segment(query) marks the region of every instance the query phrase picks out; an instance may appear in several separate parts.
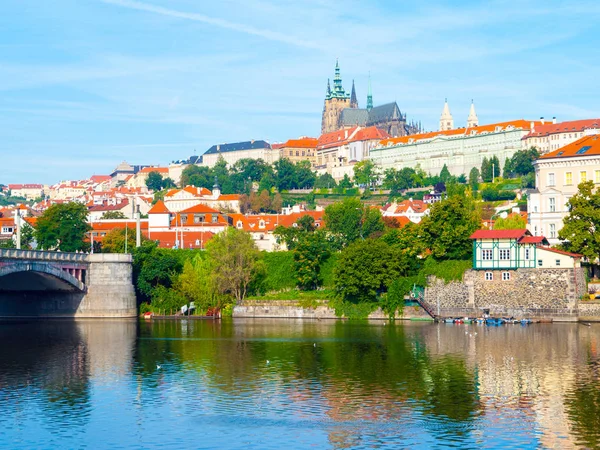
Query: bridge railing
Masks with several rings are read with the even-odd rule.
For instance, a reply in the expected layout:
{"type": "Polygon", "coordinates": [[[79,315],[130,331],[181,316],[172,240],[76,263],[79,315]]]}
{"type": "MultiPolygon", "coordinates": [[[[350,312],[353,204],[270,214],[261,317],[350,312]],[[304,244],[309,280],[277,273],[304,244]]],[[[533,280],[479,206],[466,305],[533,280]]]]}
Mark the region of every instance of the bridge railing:
{"type": "Polygon", "coordinates": [[[10,249],[0,249],[0,259],[27,259],[32,260],[53,261],[76,262],[87,262],[88,256],[86,253],[77,253],[65,252],[47,251],[10,249]]]}

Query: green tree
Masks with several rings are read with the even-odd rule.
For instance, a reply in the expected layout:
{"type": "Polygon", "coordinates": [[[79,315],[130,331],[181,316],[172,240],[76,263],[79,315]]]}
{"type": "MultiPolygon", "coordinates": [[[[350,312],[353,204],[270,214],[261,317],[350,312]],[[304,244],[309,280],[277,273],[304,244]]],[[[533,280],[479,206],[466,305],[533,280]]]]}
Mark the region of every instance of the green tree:
{"type": "MultiPolygon", "coordinates": [[[[115,228],[109,231],[103,238],[101,247],[102,253],[126,253],[126,248],[125,243],[127,240],[127,253],[132,253],[136,246],[136,235],[137,235],[135,226],[127,228],[127,233],[125,228],[115,228]]],[[[143,242],[147,240],[147,239],[142,233],[141,240],[143,242]]]]}
{"type": "Polygon", "coordinates": [[[519,214],[509,214],[506,218],[498,217],[494,222],[493,228],[498,230],[507,229],[523,229],[527,228],[527,221],[519,214]]]}
{"type": "Polygon", "coordinates": [[[157,243],[152,241],[147,241],[133,251],[133,273],[135,286],[141,298],[145,299],[158,298],[157,293],[165,293],[170,289],[183,267],[180,255],[180,251],[176,250],[158,248],[157,243]]]}
{"type": "Polygon", "coordinates": [[[405,258],[381,240],[368,239],[355,242],[342,251],[338,258],[338,262],[334,270],[334,284],[337,295],[344,301],[355,303],[376,301],[379,295],[385,292],[395,279],[406,274],[409,267],[405,258]]]}
{"type": "Polygon", "coordinates": [[[369,189],[373,186],[377,173],[376,167],[374,163],[370,160],[362,160],[355,164],[353,169],[354,173],[354,179],[357,184],[362,185],[369,189]]]}
{"type": "Polygon", "coordinates": [[[328,189],[337,187],[337,184],[335,180],[332,176],[332,175],[328,173],[324,173],[316,178],[315,183],[314,185],[315,189],[328,189]]]}
{"type": "Polygon", "coordinates": [[[356,198],[346,198],[343,202],[333,203],[326,208],[324,218],[327,230],[337,238],[339,245],[343,247],[356,240],[364,236],[363,231],[363,222],[364,208],[361,202],[356,198]]]}
{"type": "Polygon", "coordinates": [[[430,210],[430,214],[424,217],[421,223],[423,234],[423,242],[431,251],[434,258],[438,260],[445,260],[452,259],[456,260],[467,259],[472,255],[472,242],[470,237],[473,232],[481,227],[481,220],[472,198],[455,195],[433,205],[430,210]]]}
{"type": "Polygon", "coordinates": [[[148,189],[154,191],[158,191],[162,189],[163,185],[163,176],[159,172],[153,171],[148,174],[148,175],[146,179],[146,185],[148,189]]]}
{"type": "Polygon", "coordinates": [[[475,167],[473,167],[470,172],[469,174],[469,178],[468,182],[470,187],[473,192],[477,191],[479,187],[479,178],[480,174],[479,170],[475,167]]]}
{"type": "Polygon", "coordinates": [[[305,232],[301,234],[294,252],[294,268],[298,287],[303,290],[313,290],[318,288],[323,282],[320,272],[322,264],[329,255],[330,252],[328,240],[324,232],[319,230],[312,232],[305,232]]]}
{"type": "Polygon", "coordinates": [[[316,176],[312,169],[311,162],[304,160],[306,161],[299,161],[295,164],[296,180],[296,189],[309,189],[314,187],[316,176]]]}
{"type": "Polygon", "coordinates": [[[533,162],[540,157],[539,151],[534,147],[529,148],[529,149],[517,151],[510,159],[507,159],[504,169],[504,178],[512,178],[516,176],[524,176],[535,172],[533,162]]]}
{"type": "Polygon", "coordinates": [[[353,187],[353,184],[348,174],[344,174],[344,176],[341,181],[340,179],[339,186],[339,187],[345,189],[349,189],[353,187]]]}
{"type": "Polygon", "coordinates": [[[482,161],[481,170],[482,171],[480,171],[483,182],[491,182],[493,178],[491,164],[487,157],[484,157],[482,161]]]}
{"type": "Polygon", "coordinates": [[[594,189],[594,181],[587,181],[578,185],[578,192],[569,199],[568,204],[569,213],[563,220],[564,225],[560,230],[558,234],[560,240],[563,241],[562,246],[568,250],[574,252],[584,255],[590,262],[594,263],[600,256],[600,212],[600,189],[594,189]]]}
{"type": "Polygon", "coordinates": [[[57,249],[69,252],[89,250],[89,245],[86,241],[86,233],[92,229],[87,222],[88,211],[85,205],[80,203],[70,202],[71,203],[56,204],[51,206],[37,219],[35,237],[39,248],[43,250],[57,249]]]}
{"type": "Polygon", "coordinates": [[[279,191],[289,190],[296,188],[297,184],[297,180],[296,167],[290,160],[286,158],[282,158],[274,163],[274,167],[276,175],[276,186],[279,191]]]}
{"type": "Polygon", "coordinates": [[[213,275],[218,292],[231,295],[239,304],[245,297],[249,286],[256,274],[260,254],[250,234],[238,229],[229,227],[224,231],[216,235],[208,242],[206,247],[213,269],[213,275]]]}
{"type": "Polygon", "coordinates": [[[181,177],[181,187],[191,186],[202,187],[209,189],[213,187],[214,182],[214,178],[209,168],[205,166],[189,165],[183,171],[181,177]]]}
{"type": "Polygon", "coordinates": [[[444,165],[440,172],[439,177],[441,182],[446,183],[450,180],[451,176],[450,172],[446,164],[444,164],[444,165]]]}
{"type": "Polygon", "coordinates": [[[100,219],[100,220],[119,219],[126,219],[126,216],[120,211],[108,211],[104,213],[100,219]]]}

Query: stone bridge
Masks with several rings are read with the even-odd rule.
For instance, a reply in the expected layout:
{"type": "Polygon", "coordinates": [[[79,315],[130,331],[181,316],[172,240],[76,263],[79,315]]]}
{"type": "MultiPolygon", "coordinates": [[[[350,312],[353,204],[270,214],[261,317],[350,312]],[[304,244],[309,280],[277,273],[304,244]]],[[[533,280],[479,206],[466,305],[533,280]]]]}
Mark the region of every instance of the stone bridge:
{"type": "Polygon", "coordinates": [[[7,249],[0,249],[0,317],[135,317],[137,313],[135,296],[132,280],[132,255],[122,254],[93,254],[7,249]]]}

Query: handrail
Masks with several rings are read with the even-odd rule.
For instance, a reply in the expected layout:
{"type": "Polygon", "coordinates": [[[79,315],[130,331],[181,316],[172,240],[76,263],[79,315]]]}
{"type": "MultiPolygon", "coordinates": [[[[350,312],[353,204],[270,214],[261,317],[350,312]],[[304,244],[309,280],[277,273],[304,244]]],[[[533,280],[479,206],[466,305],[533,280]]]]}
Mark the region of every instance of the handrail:
{"type": "Polygon", "coordinates": [[[87,262],[88,256],[86,253],[62,252],[52,251],[26,250],[20,249],[0,249],[0,259],[27,259],[31,260],[54,261],[79,262],[87,262]]]}
{"type": "Polygon", "coordinates": [[[437,316],[433,310],[433,308],[425,301],[424,296],[424,290],[419,290],[418,294],[415,297],[415,299],[419,304],[431,317],[435,319],[437,316]]]}

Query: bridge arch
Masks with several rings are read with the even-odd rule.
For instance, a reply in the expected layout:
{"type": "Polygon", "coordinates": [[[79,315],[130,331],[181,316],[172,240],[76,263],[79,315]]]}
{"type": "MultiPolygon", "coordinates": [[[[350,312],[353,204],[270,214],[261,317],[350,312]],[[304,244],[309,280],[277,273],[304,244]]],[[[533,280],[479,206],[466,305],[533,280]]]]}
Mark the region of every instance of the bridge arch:
{"type": "Polygon", "coordinates": [[[55,291],[83,292],[87,289],[84,283],[60,267],[49,262],[35,261],[23,261],[23,262],[12,260],[0,266],[0,291],[42,291],[46,290],[55,291]]]}

